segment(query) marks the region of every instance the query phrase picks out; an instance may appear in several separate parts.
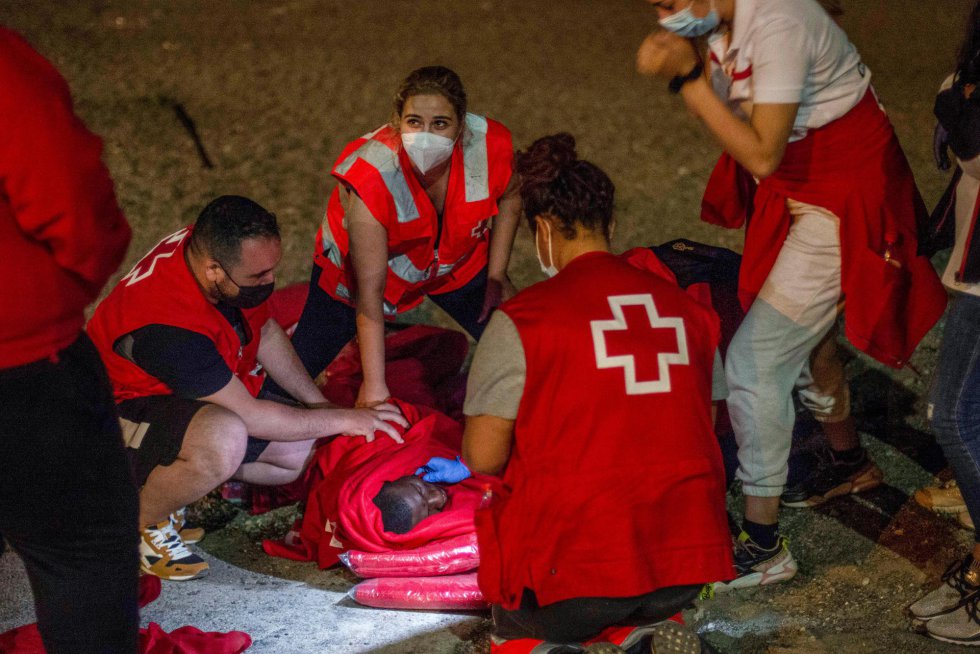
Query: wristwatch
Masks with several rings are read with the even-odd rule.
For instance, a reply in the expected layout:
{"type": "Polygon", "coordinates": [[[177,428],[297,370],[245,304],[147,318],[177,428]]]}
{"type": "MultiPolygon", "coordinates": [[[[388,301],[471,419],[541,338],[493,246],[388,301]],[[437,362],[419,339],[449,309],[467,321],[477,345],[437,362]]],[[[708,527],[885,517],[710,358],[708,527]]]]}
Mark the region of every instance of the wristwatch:
{"type": "Polygon", "coordinates": [[[703,72],[703,65],[698,61],[688,74],[674,76],[670,81],[668,85],[669,91],[674,94],[678,94],[683,86],[688,82],[695,80],[701,76],[703,72]]]}

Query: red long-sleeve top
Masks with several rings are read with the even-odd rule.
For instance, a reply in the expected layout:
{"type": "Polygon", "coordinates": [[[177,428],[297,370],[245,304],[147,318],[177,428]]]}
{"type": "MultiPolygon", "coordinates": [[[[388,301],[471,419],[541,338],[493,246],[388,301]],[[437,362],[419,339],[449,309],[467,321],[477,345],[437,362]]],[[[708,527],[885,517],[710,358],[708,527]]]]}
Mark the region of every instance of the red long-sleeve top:
{"type": "Polygon", "coordinates": [[[69,88],[57,70],[17,34],[0,26],[0,252],[0,264],[3,270],[0,293],[0,370],[51,357],[76,339],[84,324],[84,308],[95,299],[124,256],[132,233],[117,203],[109,173],[101,161],[102,143],[74,114],[69,88]]]}

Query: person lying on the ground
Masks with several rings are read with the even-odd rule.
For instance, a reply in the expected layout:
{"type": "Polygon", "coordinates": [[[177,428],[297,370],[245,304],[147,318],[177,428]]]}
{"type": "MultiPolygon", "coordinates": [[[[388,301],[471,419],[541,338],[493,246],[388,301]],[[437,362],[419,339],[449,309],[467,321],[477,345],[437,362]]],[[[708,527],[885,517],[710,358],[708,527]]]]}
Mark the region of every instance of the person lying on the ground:
{"type": "Polygon", "coordinates": [[[442,511],[448,500],[448,494],[445,488],[434,482],[456,484],[470,477],[471,473],[458,456],[454,460],[436,456],[430,459],[426,465],[417,469],[414,474],[408,474],[391,481],[386,481],[372,500],[381,512],[382,521],[385,531],[401,534],[407,533],[417,526],[426,517],[442,511]]]}
{"type": "Polygon", "coordinates": [[[376,432],[401,440],[393,425],[407,424],[395,408],[385,403],[374,410],[332,408],[302,366],[285,333],[270,316],[268,304],[281,254],[280,237],[275,217],[250,199],[224,195],[209,203],[194,224],[166,237],[128,273],[98,307],[87,329],[109,372],[130,458],[140,490],[141,566],[144,572],[173,580],[186,580],[205,574],[209,564],[186,548],[175,526],[176,512],[233,476],[246,482],[272,485],[290,482],[302,472],[316,437],[338,434],[374,437],[376,432]],[[283,404],[263,397],[260,392],[266,373],[302,404],[283,404]]]}
{"type": "Polygon", "coordinates": [[[402,436],[404,443],[397,443],[390,439],[378,439],[371,443],[334,440],[317,447],[310,468],[311,482],[297,544],[268,542],[263,545],[267,553],[302,560],[315,560],[322,569],[336,564],[340,554],[351,549],[374,553],[417,548],[437,541],[475,533],[474,516],[490,486],[491,492],[499,488],[499,481],[491,477],[476,475],[459,478],[436,476],[422,469],[438,459],[455,462],[461,447],[462,425],[436,411],[399,402],[398,406],[412,425],[402,436]]]}

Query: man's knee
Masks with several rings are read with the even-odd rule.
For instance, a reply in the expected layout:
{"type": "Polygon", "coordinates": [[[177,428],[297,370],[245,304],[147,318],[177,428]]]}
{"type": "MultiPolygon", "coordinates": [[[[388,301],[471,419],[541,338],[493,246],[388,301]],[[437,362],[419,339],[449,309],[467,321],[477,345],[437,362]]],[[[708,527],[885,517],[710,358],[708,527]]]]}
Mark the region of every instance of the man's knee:
{"type": "Polygon", "coordinates": [[[219,482],[230,478],[241,463],[245,455],[247,439],[247,429],[242,419],[232,411],[210,403],[196,414],[188,427],[181,452],[180,457],[196,468],[204,476],[214,477],[219,482]]]}

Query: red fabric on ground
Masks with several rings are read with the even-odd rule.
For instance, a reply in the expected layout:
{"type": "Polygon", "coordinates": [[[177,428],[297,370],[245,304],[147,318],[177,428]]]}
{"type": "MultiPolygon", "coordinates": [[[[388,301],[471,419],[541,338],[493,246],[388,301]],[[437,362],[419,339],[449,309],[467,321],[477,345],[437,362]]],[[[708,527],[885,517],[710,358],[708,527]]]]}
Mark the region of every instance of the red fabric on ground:
{"type": "MultiPolygon", "coordinates": [[[[151,622],[146,629],[140,629],[140,654],[239,654],[249,648],[253,642],[247,633],[234,631],[225,633],[217,632],[204,632],[192,626],[181,627],[169,633],[165,632],[158,624],[151,622]]],[[[0,634],[0,654],[46,654],[36,623],[31,623],[0,634]]],[[[161,591],[161,582],[159,578],[151,575],[140,576],[138,603],[141,608],[158,598],[161,591]]]]}
{"type": "MultiPolygon", "coordinates": [[[[434,408],[453,417],[461,418],[462,398],[460,392],[465,392],[465,376],[459,374],[469,349],[467,337],[461,332],[423,325],[415,325],[386,336],[386,379],[392,396],[409,403],[434,408]]],[[[343,406],[353,406],[363,378],[359,350],[353,340],[344,348],[327,368],[324,393],[330,401],[343,406]]]]}
{"type": "Polygon", "coordinates": [[[461,610],[485,610],[490,606],[480,590],[476,573],[434,577],[388,578],[369,579],[358,584],[349,592],[349,596],[360,604],[377,608],[392,609],[461,610]]]}

